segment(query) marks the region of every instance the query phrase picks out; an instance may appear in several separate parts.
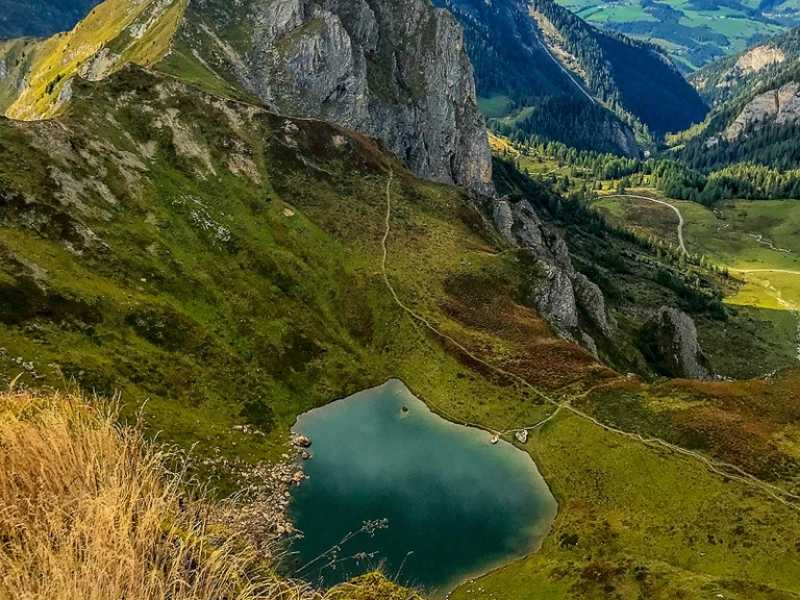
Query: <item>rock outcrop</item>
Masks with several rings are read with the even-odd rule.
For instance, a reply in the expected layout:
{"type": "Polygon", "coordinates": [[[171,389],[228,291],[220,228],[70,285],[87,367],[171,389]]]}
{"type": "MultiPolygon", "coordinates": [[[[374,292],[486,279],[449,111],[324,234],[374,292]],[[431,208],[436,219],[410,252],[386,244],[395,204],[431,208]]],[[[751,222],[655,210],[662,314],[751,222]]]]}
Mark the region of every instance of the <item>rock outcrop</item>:
{"type": "Polygon", "coordinates": [[[733,141],[737,139],[749,130],[773,123],[777,125],[789,124],[800,120],[800,85],[796,82],[791,82],[775,90],[771,90],[755,97],[744,107],[737,117],[727,128],[722,135],[727,141],[733,141]]]}
{"type": "Polygon", "coordinates": [[[760,46],[756,46],[740,56],[735,63],[732,70],[738,75],[756,73],[769,66],[785,62],[786,56],[783,50],[770,44],[760,46]]]}
{"type": "Polygon", "coordinates": [[[231,78],[283,114],[330,121],[375,136],[420,176],[443,182],[460,184],[486,194],[492,193],[490,154],[484,121],[478,110],[472,66],[466,54],[461,26],[446,10],[434,8],[428,0],[280,0],[268,2],[245,0],[235,10],[243,13],[244,41],[227,37],[212,0],[201,1],[190,10],[181,31],[182,38],[210,68],[231,78]]]}
{"type": "Polygon", "coordinates": [[[376,137],[419,176],[447,183],[456,183],[487,195],[493,194],[490,153],[484,120],[478,109],[472,66],[465,51],[462,27],[448,11],[434,8],[429,0],[148,0],[107,0],[68,34],[37,43],[32,60],[15,60],[26,85],[21,89],[9,82],[14,48],[0,43],[4,77],[0,79],[0,106],[11,119],[34,120],[51,117],[70,96],[69,89],[74,78],[103,79],[130,63],[157,68],[161,64],[172,75],[240,97],[255,97],[283,115],[329,121],[376,137]]]}
{"type": "Polygon", "coordinates": [[[642,337],[642,348],[645,355],[661,374],[666,376],[699,379],[707,379],[711,377],[707,359],[698,343],[696,326],[691,318],[683,312],[673,308],[663,307],[645,326],[642,337]]]}
{"type": "Polygon", "coordinates": [[[781,48],[771,43],[754,47],[738,56],[735,61],[728,59],[694,74],[690,79],[698,90],[714,100],[715,105],[727,98],[739,86],[770,67],[784,63],[787,59],[786,52],[781,48]]]}
{"type": "Polygon", "coordinates": [[[492,206],[492,216],[496,227],[506,242],[512,246],[523,250],[534,261],[527,300],[563,336],[578,342],[592,354],[597,355],[596,342],[586,330],[608,337],[612,334],[613,324],[607,312],[604,297],[599,287],[574,269],[565,240],[559,233],[542,222],[529,202],[525,200],[513,203],[506,199],[499,199],[492,206]]]}

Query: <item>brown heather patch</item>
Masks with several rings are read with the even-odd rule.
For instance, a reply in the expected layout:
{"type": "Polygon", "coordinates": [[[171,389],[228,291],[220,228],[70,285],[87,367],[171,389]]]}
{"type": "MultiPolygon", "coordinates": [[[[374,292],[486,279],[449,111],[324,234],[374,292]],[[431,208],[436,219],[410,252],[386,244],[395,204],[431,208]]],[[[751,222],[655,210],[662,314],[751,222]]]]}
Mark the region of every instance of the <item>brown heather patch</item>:
{"type": "Polygon", "coordinates": [[[749,420],[780,425],[800,422],[800,370],[783,371],[767,381],[763,379],[740,381],[706,382],[682,380],[666,383],[655,389],[661,395],[685,395],[694,400],[708,402],[727,411],[734,411],[747,416],[749,420]]]}
{"type": "Polygon", "coordinates": [[[649,384],[635,379],[625,380],[619,379],[597,388],[579,405],[596,415],[610,415],[613,421],[624,424],[624,428],[667,440],[683,447],[701,451],[720,460],[737,466],[764,480],[792,480],[800,470],[800,457],[788,451],[779,443],[785,426],[796,423],[800,415],[800,402],[797,398],[797,373],[788,372],[777,376],[774,380],[716,381],[673,380],[649,384]]]}
{"type": "Polygon", "coordinates": [[[680,434],[722,460],[737,465],[759,477],[770,480],[779,479],[790,476],[797,471],[798,461],[780,451],[772,439],[775,428],[766,423],[753,421],[739,414],[711,406],[704,406],[677,412],[672,415],[672,420],[680,434]]]}
{"type": "MultiPolygon", "coordinates": [[[[448,298],[441,308],[446,315],[467,329],[475,330],[486,335],[485,339],[458,340],[473,353],[491,364],[518,375],[533,385],[546,389],[557,389],[580,380],[593,379],[598,369],[592,357],[570,342],[555,337],[549,325],[531,309],[515,302],[509,282],[501,278],[491,277],[482,278],[474,275],[458,275],[450,278],[444,283],[448,298]]],[[[484,374],[487,368],[476,365],[468,357],[461,359],[484,374]]]]}

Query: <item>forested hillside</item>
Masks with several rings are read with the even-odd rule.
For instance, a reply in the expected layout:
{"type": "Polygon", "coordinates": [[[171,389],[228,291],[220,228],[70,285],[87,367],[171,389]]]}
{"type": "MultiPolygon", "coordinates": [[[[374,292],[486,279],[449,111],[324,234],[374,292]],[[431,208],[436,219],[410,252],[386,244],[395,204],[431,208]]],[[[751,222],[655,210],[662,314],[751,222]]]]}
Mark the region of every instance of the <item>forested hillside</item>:
{"type": "Polygon", "coordinates": [[[5,39],[28,36],[37,37],[43,37],[57,32],[69,30],[93,8],[100,0],[60,0],[56,1],[36,0],[0,0],[0,39],[5,39]]]}
{"type": "Polygon", "coordinates": [[[755,45],[740,53],[735,54],[710,64],[690,77],[690,81],[711,105],[718,105],[725,101],[744,95],[760,86],[768,85],[782,76],[800,56],[800,28],[796,28],[755,45]]]}
{"type": "Polygon", "coordinates": [[[694,76],[692,81],[714,107],[703,125],[673,139],[681,159],[693,168],[705,171],[720,169],[733,164],[747,162],[782,170],[800,167],[800,99],[800,29],[795,29],[737,55],[711,65],[694,76]]]}
{"type": "Polygon", "coordinates": [[[532,5],[542,13],[561,35],[566,51],[575,57],[585,72],[585,80],[596,97],[619,113],[629,113],[657,135],[682,130],[703,119],[708,110],[701,99],[667,58],[654,46],[617,34],[605,33],[595,29],[575,15],[549,0],[535,0],[532,5]]]}
{"type": "Polygon", "coordinates": [[[578,148],[637,155],[640,148],[666,132],[682,130],[703,119],[707,109],[698,95],[663,55],[652,46],[617,35],[603,33],[549,0],[537,0],[529,4],[520,0],[498,0],[488,3],[477,0],[438,0],[438,4],[448,7],[464,25],[469,53],[475,68],[478,90],[484,112],[491,120],[491,126],[512,137],[539,137],[557,140],[578,148]]]}
{"type": "Polygon", "coordinates": [[[690,2],[678,0],[621,0],[605,3],[598,3],[592,0],[558,0],[560,4],[597,27],[658,44],[686,72],[691,72],[727,55],[742,51],[752,44],[776,34],[784,27],[798,24],[797,4],[792,0],[765,0],[761,2],[750,2],[746,0],[697,0],[690,2]]]}

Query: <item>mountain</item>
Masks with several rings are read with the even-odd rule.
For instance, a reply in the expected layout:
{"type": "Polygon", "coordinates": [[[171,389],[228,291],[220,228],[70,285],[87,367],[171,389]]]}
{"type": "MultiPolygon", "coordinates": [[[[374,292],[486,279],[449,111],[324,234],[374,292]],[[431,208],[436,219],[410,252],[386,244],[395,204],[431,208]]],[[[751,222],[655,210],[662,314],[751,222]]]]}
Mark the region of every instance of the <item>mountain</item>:
{"type": "Polygon", "coordinates": [[[617,35],[601,32],[549,0],[496,0],[490,3],[479,0],[439,0],[439,4],[450,9],[464,26],[469,54],[475,67],[477,88],[482,107],[494,126],[506,134],[533,134],[560,141],[576,147],[634,155],[638,153],[637,142],[672,131],[682,130],[705,117],[706,109],[701,99],[665,56],[652,46],[617,35]]]}
{"type": "Polygon", "coordinates": [[[800,24],[800,17],[795,3],[790,0],[766,0],[759,2],[749,2],[741,0],[693,0],[689,2],[674,0],[621,0],[605,3],[598,3],[591,0],[558,0],[560,4],[590,23],[607,31],[616,32],[659,45],[685,72],[691,72],[711,62],[742,51],[760,41],[780,33],[784,28],[800,24]]]}
{"type": "Polygon", "coordinates": [[[71,32],[21,49],[12,44],[0,58],[6,78],[0,82],[0,98],[6,96],[6,114],[12,118],[33,119],[53,115],[70,98],[73,78],[101,79],[130,61],[147,67],[163,61],[162,70],[195,74],[195,82],[236,95],[244,94],[290,115],[324,119],[353,128],[379,138],[418,174],[440,181],[461,183],[481,192],[491,193],[491,164],[484,122],[477,108],[471,65],[464,51],[461,29],[448,12],[434,9],[426,0],[406,0],[390,3],[380,0],[361,0],[346,4],[297,0],[267,3],[249,0],[232,5],[222,1],[148,0],[135,4],[122,0],[105,1],[71,32]]]}
{"type": "MultiPolygon", "coordinates": [[[[460,28],[450,15],[420,0],[367,0],[363,2],[107,0],[71,33],[41,42],[13,41],[2,46],[6,112],[26,119],[0,118],[0,386],[0,444],[0,494],[11,509],[0,514],[2,583],[27,581],[10,595],[48,599],[71,578],[43,579],[39,568],[58,573],[63,555],[77,557],[76,587],[99,598],[137,595],[104,593],[113,584],[144,580],[152,596],[197,597],[194,586],[216,597],[248,598],[236,589],[203,586],[198,574],[206,563],[227,572],[236,556],[215,546],[225,532],[201,519],[218,511],[126,482],[138,454],[115,458],[114,430],[77,416],[93,409],[74,397],[62,404],[43,393],[76,387],[119,400],[122,421],[141,423],[147,436],[185,452],[188,472],[259,522],[237,539],[249,552],[282,534],[264,515],[289,503],[283,489],[274,505],[246,504],[274,467],[295,473],[289,433],[299,414],[397,377],[439,414],[457,423],[476,424],[475,441],[491,453],[493,434],[515,443],[535,460],[559,504],[552,529],[536,552],[461,585],[450,597],[528,600],[535,589],[556,598],[667,598],[718,596],[768,600],[800,594],[800,523],[796,518],[798,458],[798,374],[794,370],[747,382],[711,379],[726,352],[751,356],[771,341],[751,315],[720,302],[738,284],[695,258],[611,225],[581,200],[522,172],[512,151],[488,164],[460,28]],[[88,431],[99,446],[71,453],[73,434],[88,431]],[[6,399],[28,389],[35,403],[8,408],[6,399]],[[142,558],[158,565],[152,577],[141,577],[142,558]],[[492,184],[498,195],[474,193],[492,184]]],[[[406,599],[410,594],[378,578],[374,587],[346,586],[333,596],[293,584],[286,598],[406,599]]],[[[258,587],[259,569],[235,570],[225,582],[271,599],[284,591],[258,587]]],[[[340,570],[373,563],[374,555],[351,545],[329,558],[340,570]]],[[[283,544],[271,556],[292,554],[283,544]]]]}
{"type": "Polygon", "coordinates": [[[743,96],[763,85],[769,85],[772,80],[779,79],[800,57],[800,28],[795,28],[785,33],[753,46],[742,52],[709,65],[691,76],[690,81],[713,107],[727,100],[743,96]]]}
{"type": "Polygon", "coordinates": [[[91,9],[98,4],[100,0],[60,0],[56,2],[47,0],[0,0],[0,40],[4,39],[24,37],[45,37],[55,33],[69,30],[79,21],[86,16],[91,9]]]}
{"type": "Polygon", "coordinates": [[[692,77],[693,83],[714,107],[703,125],[689,132],[677,141],[686,142],[679,152],[691,166],[705,170],[741,162],[753,162],[780,169],[794,169],[800,167],[800,148],[797,143],[800,136],[800,27],[756,46],[740,54],[710,65],[692,77]]]}
{"type": "MultiPolygon", "coordinates": [[[[788,405],[794,378],[728,390],[726,382],[660,382],[651,387],[632,376],[619,376],[574,343],[558,335],[543,315],[574,337],[590,334],[600,355],[649,373],[637,339],[660,309],[697,296],[697,279],[713,290],[713,278],[644,245],[521,174],[508,162],[498,161],[495,178],[505,200],[478,199],[457,187],[419,179],[376,142],[359,133],[317,120],[280,116],[255,103],[205,91],[174,76],[129,66],[98,82],[75,79],[71,99],[51,121],[0,121],[0,380],[38,389],[60,388],[72,381],[103,396],[121,393],[124,417],[145,423],[149,434],[191,450],[193,470],[225,494],[252,484],[241,476],[265,461],[280,461],[297,414],[396,376],[434,407],[462,422],[536,423],[554,410],[540,395],[569,399],[576,412],[563,408],[527,442],[561,503],[554,532],[536,554],[493,573],[488,584],[512,600],[529,599],[531,586],[561,590],[557,597],[603,596],[609,585],[634,590],[633,598],[661,588],[663,597],[700,596],[708,587],[764,599],[797,589],[797,554],[777,550],[800,535],[792,510],[734,479],[721,480],[702,463],[603,429],[579,414],[671,441],[747,467],[777,483],[791,471],[791,446],[770,442],[784,414],[761,409],[788,405]],[[754,418],[729,417],[721,402],[737,403],[744,393],[754,418]],[[724,560],[698,564],[695,555],[715,552],[723,535],[736,542],[724,547],[724,560]],[[592,549],[601,547],[608,575],[585,577],[599,567],[592,549]],[[628,520],[608,545],[609,525],[622,513],[628,520]],[[487,367],[494,364],[528,383],[530,388],[487,367]],[[737,531],[745,508],[759,515],[737,531]],[[447,339],[432,332],[408,311],[422,316],[447,339]],[[681,553],[690,537],[692,553],[681,553]]],[[[752,326],[734,313],[720,322],[700,304],[698,341],[715,354],[734,338],[749,352],[752,326]],[[703,335],[724,325],[725,335],[703,335]]],[[[660,330],[671,352],[699,351],[660,330]]],[[[471,597],[467,582],[455,597],[471,597]]]]}

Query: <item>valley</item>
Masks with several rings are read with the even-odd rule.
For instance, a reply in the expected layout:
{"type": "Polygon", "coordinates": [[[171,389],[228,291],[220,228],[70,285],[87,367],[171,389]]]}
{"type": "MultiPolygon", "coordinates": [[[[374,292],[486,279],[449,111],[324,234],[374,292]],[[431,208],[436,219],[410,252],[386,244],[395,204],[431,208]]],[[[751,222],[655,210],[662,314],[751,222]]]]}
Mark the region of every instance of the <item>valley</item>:
{"type": "Polygon", "coordinates": [[[1,0],[0,5],[0,40],[22,37],[46,37],[55,33],[69,30],[84,17],[92,8],[98,4],[100,0],[66,0],[56,3],[42,5],[35,0],[1,0]]]}
{"type": "MultiPolygon", "coordinates": [[[[743,285],[726,299],[726,303],[746,310],[757,309],[774,323],[776,336],[790,341],[790,346],[797,350],[800,346],[800,257],[798,251],[796,229],[797,220],[800,215],[800,202],[792,200],[780,201],[727,201],[711,210],[692,202],[671,200],[670,204],[676,207],[684,216],[688,252],[705,256],[710,261],[728,270],[743,285]]],[[[655,235],[673,244],[675,235],[661,218],[654,218],[634,203],[626,203],[623,207],[613,198],[597,200],[595,206],[613,219],[648,235],[655,235]]],[[[655,190],[642,190],[646,193],[659,197],[655,190]]]]}
{"type": "MultiPolygon", "coordinates": [[[[0,412],[0,473],[0,600],[23,588],[29,600],[69,600],[77,595],[138,600],[419,600],[640,599],[711,598],[781,600],[800,597],[800,172],[780,149],[793,144],[795,127],[782,100],[771,124],[754,117],[729,141],[724,133],[761,106],[760,95],[792,85],[789,61],[767,63],[741,77],[736,60],[707,69],[709,88],[695,87],[653,46],[594,28],[550,0],[356,0],[346,3],[323,0],[105,0],[69,33],[0,43],[0,303],[0,412]],[[119,561],[110,549],[129,539],[119,561]]],[[[792,36],[774,41],[789,53],[792,36]]]]}
{"type": "MultiPolygon", "coordinates": [[[[800,249],[797,235],[800,216],[800,202],[796,200],[727,200],[710,208],[696,202],[670,198],[654,187],[627,187],[621,179],[597,180],[592,174],[541,154],[518,157],[521,166],[538,178],[562,181],[579,191],[588,183],[597,190],[588,203],[615,225],[629,230],[644,239],[653,239],[688,256],[700,258],[703,262],[727,273],[731,283],[724,301],[754,320],[766,324],[768,333],[760,332],[773,340],[767,346],[771,357],[764,362],[755,357],[756,370],[740,371],[741,365],[730,372],[731,376],[766,374],[780,368],[794,366],[798,357],[798,308],[800,301],[800,249]]],[[[498,142],[496,149],[511,148],[498,142]]]]}
{"type": "MultiPolygon", "coordinates": [[[[103,84],[86,83],[76,90],[73,106],[89,103],[115,117],[96,121],[91,112],[72,109],[58,130],[85,148],[98,147],[97,131],[103,131],[102,157],[125,156],[126,179],[144,198],[164,199],[123,210],[108,201],[99,180],[79,196],[95,237],[74,238],[82,254],[66,251],[59,241],[6,227],[2,234],[5,265],[3,295],[18,312],[3,312],[1,370],[6,382],[17,376],[21,361],[32,365],[19,383],[58,387],[63,372],[99,392],[123,389],[127,415],[141,414],[161,438],[194,447],[196,469],[216,477],[220,491],[237,487],[235,473],[283,452],[288,431],[298,413],[397,376],[434,411],[459,423],[476,423],[490,430],[507,431],[544,421],[557,405],[571,406],[532,432],[527,447],[562,508],[540,552],[520,564],[491,574],[484,585],[503,580],[507,598],[519,597],[532,581],[545,590],[655,585],[668,597],[678,588],[697,590],[696,570],[711,575],[723,591],[742,571],[762,585],[792,588],[791,566],[777,580],[772,564],[797,558],[764,550],[783,547],[800,534],[786,508],[743,481],[721,479],[703,462],[598,426],[580,414],[596,413],[592,398],[627,382],[571,343],[553,335],[550,326],[520,301],[525,269],[518,251],[496,254],[503,246],[467,197],[448,186],[418,180],[363,139],[327,125],[254,113],[265,132],[257,137],[236,125],[252,106],[216,98],[168,78],[128,69],[103,84]],[[191,136],[191,144],[161,138],[146,106],[183,106],[183,119],[172,125],[191,136]],[[747,540],[785,538],[786,544],[740,545],[735,535],[723,550],[706,533],[724,536],[736,527],[737,506],[760,516],[748,521],[747,540]],[[382,275],[381,241],[386,243],[386,274],[401,303],[445,335],[436,335],[393,300],[382,275]],[[223,150],[233,136],[256,152],[231,163],[223,150]],[[108,133],[139,121],[140,139],[108,133]],[[28,281],[45,290],[21,304],[19,298],[28,281]],[[199,186],[183,173],[216,171],[199,186]],[[586,579],[582,572],[604,568],[602,579],[586,579]],[[154,155],[143,142],[162,139],[154,155]],[[192,120],[190,110],[218,118],[192,120]],[[690,493],[676,481],[695,480],[690,493]],[[731,507],[731,511],[705,510],[711,504],[731,507]],[[67,298],[72,312],[56,312],[67,298]],[[262,354],[243,340],[270,349],[262,354]],[[297,310],[289,326],[281,317],[297,310]],[[123,232],[138,231],[135,244],[123,232]]],[[[70,161],[69,153],[42,155],[36,138],[54,132],[47,122],[21,127],[7,121],[4,183],[34,191],[42,204],[7,204],[5,208],[57,215],[63,201],[45,190],[47,171],[18,172],[15,162],[70,161]]],[[[731,460],[732,450],[705,436],[674,440],[731,460]]],[[[785,447],[736,457],[773,456],[778,466],[791,454],[785,447]]],[[[774,481],[773,462],[745,464],[774,481]]],[[[641,428],[641,434],[668,434],[658,429],[641,428]]],[[[772,444],[760,435],[747,443],[772,444]]],[[[455,594],[469,594],[470,582],[455,594]]]]}
{"type": "Polygon", "coordinates": [[[798,24],[796,12],[791,2],[771,3],[766,8],[756,2],[688,2],[681,0],[669,0],[662,2],[627,0],[599,4],[582,0],[560,0],[561,4],[594,25],[659,45],[685,72],[691,72],[713,61],[743,50],[763,39],[776,35],[785,29],[798,24]]]}

